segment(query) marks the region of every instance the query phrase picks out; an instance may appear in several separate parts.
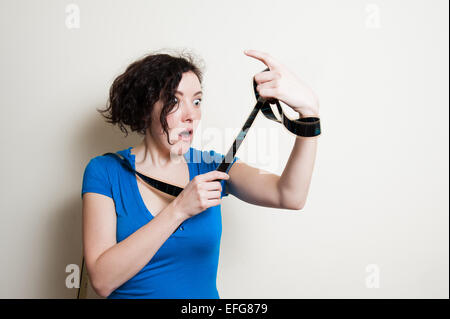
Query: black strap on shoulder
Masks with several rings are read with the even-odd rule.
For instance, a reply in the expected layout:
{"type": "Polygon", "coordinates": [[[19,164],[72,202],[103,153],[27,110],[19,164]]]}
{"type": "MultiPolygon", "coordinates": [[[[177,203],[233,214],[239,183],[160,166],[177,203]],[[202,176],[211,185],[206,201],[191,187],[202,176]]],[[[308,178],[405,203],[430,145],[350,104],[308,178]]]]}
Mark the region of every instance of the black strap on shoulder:
{"type": "MultiPolygon", "coordinates": [[[[320,119],[316,117],[308,117],[292,120],[287,117],[283,111],[277,99],[265,99],[260,96],[256,89],[256,82],[253,78],[253,86],[254,92],[257,102],[240,131],[229,150],[216,170],[222,172],[226,172],[232,163],[239,148],[260,110],[263,114],[268,119],[284,125],[289,131],[298,136],[309,137],[313,137],[321,134],[320,119]],[[279,113],[280,121],[274,114],[270,104],[276,104],[279,113]]],[[[106,153],[102,155],[113,155],[119,158],[122,164],[131,171],[139,176],[151,186],[163,192],[176,197],[183,189],[183,188],[163,182],[147,176],[134,170],[128,160],[118,153],[106,153]]],[[[269,71],[268,67],[263,71],[269,71]]],[[[215,180],[220,182],[222,180],[215,180]]]]}
{"type": "Polygon", "coordinates": [[[143,174],[135,170],[130,163],[124,156],[119,153],[113,153],[109,152],[102,155],[112,155],[119,159],[120,163],[132,172],[136,174],[140,177],[151,186],[163,192],[176,197],[183,189],[183,188],[173,185],[167,183],[150,177],[143,174]]]}
{"type": "MultiPolygon", "coordinates": [[[[253,84],[254,92],[257,102],[226,155],[216,170],[223,172],[227,171],[233,160],[237,151],[260,110],[266,118],[284,125],[289,131],[298,136],[309,137],[317,136],[321,134],[320,119],[316,117],[307,117],[294,120],[289,119],[284,113],[280,105],[278,100],[274,99],[265,100],[264,98],[260,97],[256,89],[257,84],[253,78],[253,84]],[[281,121],[276,117],[271,108],[270,104],[276,104],[281,121]]],[[[151,186],[159,190],[175,197],[184,189],[150,177],[136,171],[125,157],[118,153],[111,153],[109,152],[102,155],[112,155],[119,159],[122,165],[132,172],[140,177],[151,186]]],[[[86,283],[79,290],[78,298],[80,298],[80,290],[83,289],[83,295],[85,295],[86,283]]],[[[269,71],[268,67],[263,71],[269,71]]],[[[84,257],[82,263],[84,268],[84,257]]],[[[220,182],[222,180],[215,180],[220,182]]]]}

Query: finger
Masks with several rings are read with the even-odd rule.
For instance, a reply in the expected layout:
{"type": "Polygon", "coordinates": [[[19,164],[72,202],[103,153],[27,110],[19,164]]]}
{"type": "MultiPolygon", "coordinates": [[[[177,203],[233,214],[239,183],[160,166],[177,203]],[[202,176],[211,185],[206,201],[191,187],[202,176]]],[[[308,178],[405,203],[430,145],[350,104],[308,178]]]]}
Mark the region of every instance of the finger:
{"type": "Polygon", "coordinates": [[[277,84],[274,79],[273,81],[266,82],[262,84],[257,85],[256,90],[261,97],[265,99],[268,99],[273,98],[278,99],[278,89],[277,84]]]}
{"type": "Polygon", "coordinates": [[[254,77],[256,83],[259,84],[261,84],[270,81],[280,78],[279,73],[275,71],[266,71],[258,73],[257,73],[254,77]]]}
{"type": "Polygon", "coordinates": [[[202,181],[212,181],[216,179],[229,179],[229,175],[223,172],[215,170],[201,175],[202,177],[202,181]]]}
{"type": "Polygon", "coordinates": [[[204,189],[209,190],[221,190],[222,188],[221,183],[219,181],[215,182],[217,181],[213,181],[211,182],[207,182],[206,184],[206,188],[204,189]]]}
{"type": "Polygon", "coordinates": [[[262,90],[276,88],[278,85],[275,79],[270,81],[266,82],[257,85],[257,88],[256,86],[257,91],[262,90]]]}
{"type": "Polygon", "coordinates": [[[279,93],[278,88],[268,87],[264,87],[266,88],[262,88],[258,89],[258,91],[259,95],[265,99],[276,98],[274,99],[279,99],[278,94],[279,96],[279,93]]]}
{"type": "Polygon", "coordinates": [[[208,200],[217,199],[219,199],[221,194],[221,192],[217,191],[209,191],[208,193],[207,191],[207,196],[208,200]]]}
{"type": "Polygon", "coordinates": [[[215,199],[211,200],[208,200],[208,207],[212,207],[214,206],[221,205],[222,201],[222,199],[215,199]]]}
{"type": "Polygon", "coordinates": [[[265,52],[254,50],[247,50],[243,52],[248,56],[255,58],[259,60],[268,66],[270,69],[275,68],[280,64],[272,57],[272,56],[265,52]]]}

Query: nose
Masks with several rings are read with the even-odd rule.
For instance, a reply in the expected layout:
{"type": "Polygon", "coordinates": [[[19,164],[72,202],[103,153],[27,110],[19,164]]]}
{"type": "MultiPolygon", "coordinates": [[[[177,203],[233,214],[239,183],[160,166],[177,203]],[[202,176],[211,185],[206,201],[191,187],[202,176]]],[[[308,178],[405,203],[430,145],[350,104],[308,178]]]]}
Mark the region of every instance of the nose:
{"type": "Polygon", "coordinates": [[[186,100],[185,100],[183,104],[182,111],[182,117],[183,121],[189,122],[191,123],[195,120],[199,119],[200,115],[200,111],[198,107],[196,107],[192,101],[186,100]]]}

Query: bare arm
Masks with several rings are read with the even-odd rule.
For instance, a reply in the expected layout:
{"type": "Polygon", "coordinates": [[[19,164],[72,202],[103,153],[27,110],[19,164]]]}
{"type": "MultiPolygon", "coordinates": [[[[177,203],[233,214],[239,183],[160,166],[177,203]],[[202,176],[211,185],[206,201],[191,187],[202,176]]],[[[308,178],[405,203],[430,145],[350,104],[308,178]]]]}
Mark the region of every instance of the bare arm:
{"type": "Polygon", "coordinates": [[[185,219],[184,215],[178,211],[173,201],[160,212],[148,223],[119,243],[116,242],[116,216],[114,202],[110,197],[95,193],[84,193],[83,198],[83,252],[88,273],[95,292],[101,296],[106,297],[113,291],[140,271],[151,259],[162,245],[185,219]]]}
{"type": "Polygon", "coordinates": [[[228,174],[217,171],[212,171],[207,173],[195,176],[175,199],[146,224],[118,244],[116,240],[116,226],[117,220],[113,198],[95,193],[86,192],[83,196],[83,252],[88,273],[95,292],[101,296],[107,297],[117,288],[134,276],[148,263],[163,244],[183,221],[196,215],[213,206],[221,204],[220,196],[222,189],[220,182],[215,180],[229,178],[228,174]]]}
{"type": "Polygon", "coordinates": [[[297,137],[289,158],[281,176],[251,166],[239,160],[232,166],[229,172],[230,178],[227,184],[227,192],[248,203],[260,206],[287,209],[299,210],[304,207],[312,177],[317,147],[317,137],[311,137],[305,138],[297,137]]]}
{"type": "MultiPolygon", "coordinates": [[[[267,172],[259,170],[244,163],[236,162],[229,171],[230,178],[227,191],[239,198],[250,203],[265,206],[301,210],[305,204],[311,180],[316,155],[318,135],[314,137],[297,137],[288,161],[281,176],[273,174],[262,174],[267,172]]],[[[256,89],[260,96],[266,99],[273,98],[283,102],[294,110],[302,117],[319,117],[319,103],[318,98],[314,92],[283,64],[267,53],[255,50],[245,50],[245,54],[262,62],[270,69],[254,75],[254,80],[257,84],[256,89]]]]}
{"type": "Polygon", "coordinates": [[[305,205],[312,177],[315,162],[317,147],[317,143],[318,137],[311,137],[305,138],[301,137],[297,137],[289,158],[278,183],[278,187],[280,196],[280,201],[286,206],[298,209],[302,209],[305,205]]]}
{"type": "Polygon", "coordinates": [[[260,206],[278,208],[284,208],[289,209],[281,201],[281,197],[277,186],[280,176],[269,172],[265,170],[256,168],[238,159],[233,165],[229,171],[230,178],[226,184],[226,192],[248,203],[260,206]]]}

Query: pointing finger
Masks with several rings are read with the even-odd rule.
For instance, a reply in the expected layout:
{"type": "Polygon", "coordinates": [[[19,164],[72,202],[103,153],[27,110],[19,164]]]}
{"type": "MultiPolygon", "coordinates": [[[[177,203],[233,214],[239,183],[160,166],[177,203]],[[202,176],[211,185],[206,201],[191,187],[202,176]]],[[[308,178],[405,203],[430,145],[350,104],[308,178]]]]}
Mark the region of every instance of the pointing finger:
{"type": "Polygon", "coordinates": [[[272,57],[272,56],[265,52],[254,50],[245,50],[244,53],[248,56],[252,57],[259,60],[268,66],[270,69],[275,68],[280,64],[272,57]]]}

